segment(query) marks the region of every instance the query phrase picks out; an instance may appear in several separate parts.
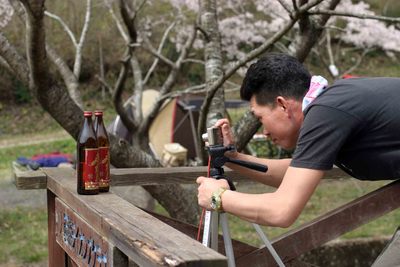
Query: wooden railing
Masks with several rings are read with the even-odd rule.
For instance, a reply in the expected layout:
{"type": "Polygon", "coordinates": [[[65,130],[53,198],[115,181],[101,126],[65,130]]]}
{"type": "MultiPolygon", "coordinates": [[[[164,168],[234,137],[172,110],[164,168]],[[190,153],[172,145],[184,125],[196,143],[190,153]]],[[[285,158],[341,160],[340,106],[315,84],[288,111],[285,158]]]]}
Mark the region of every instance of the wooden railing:
{"type": "MultiPolygon", "coordinates": [[[[76,182],[74,169],[46,168],[39,171],[23,171],[15,170],[15,181],[18,189],[47,189],[48,211],[49,266],[67,266],[76,264],[80,266],[218,266],[227,266],[225,256],[205,247],[194,239],[197,231],[196,227],[153,213],[141,210],[120,197],[110,192],[93,196],[84,196],[76,194],[76,182]]],[[[273,240],[273,245],[284,262],[291,266],[302,265],[295,259],[300,255],[397,208],[400,206],[400,181],[396,181],[359,198],[273,240]]],[[[197,177],[206,173],[205,167],[181,167],[177,168],[157,168],[111,169],[112,186],[137,185],[153,185],[169,183],[193,183],[197,177]]],[[[276,264],[266,248],[259,249],[235,240],[233,243],[237,266],[275,266],[276,264]]],[[[244,178],[227,169],[226,173],[236,181],[246,181],[244,178]]],[[[338,170],[334,170],[325,175],[329,177],[347,176],[338,170]]]]}

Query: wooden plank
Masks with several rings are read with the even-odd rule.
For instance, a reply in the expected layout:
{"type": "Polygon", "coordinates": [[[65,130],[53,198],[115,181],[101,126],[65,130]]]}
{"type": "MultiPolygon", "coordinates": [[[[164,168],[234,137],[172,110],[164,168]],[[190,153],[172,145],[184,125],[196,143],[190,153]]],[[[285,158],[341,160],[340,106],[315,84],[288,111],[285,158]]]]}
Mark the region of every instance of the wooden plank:
{"type": "MultiPolygon", "coordinates": [[[[359,198],[328,213],[323,215],[304,225],[287,233],[273,241],[273,245],[277,252],[285,262],[289,261],[308,251],[309,251],[333,239],[383,215],[400,207],[400,179],[389,184],[359,198]]],[[[268,266],[275,263],[268,251],[264,247],[238,259],[237,266],[268,266]]]]}
{"type": "Polygon", "coordinates": [[[43,171],[39,170],[36,171],[25,169],[20,168],[17,164],[13,164],[13,169],[15,185],[18,190],[39,189],[46,189],[47,181],[47,177],[43,171]]]}
{"type": "Polygon", "coordinates": [[[226,266],[226,258],[222,255],[204,246],[198,242],[188,237],[177,230],[163,223],[157,219],[110,192],[97,195],[89,196],[78,195],[76,192],[75,172],[73,170],[57,168],[43,169],[48,176],[47,180],[48,188],[93,227],[97,232],[108,240],[112,244],[117,247],[132,260],[141,266],[226,266]]]}
{"type": "MultiPolygon", "coordinates": [[[[202,166],[200,167],[181,167],[159,168],[137,168],[115,169],[111,169],[111,184],[115,186],[126,185],[155,185],[171,183],[186,184],[193,184],[199,176],[206,176],[207,172],[207,167],[202,166]]],[[[225,168],[225,174],[234,181],[241,182],[252,182],[252,180],[226,167],[225,168]]],[[[337,167],[326,173],[325,178],[331,178],[348,177],[348,175],[339,169],[337,167]]]]}
{"type": "Polygon", "coordinates": [[[73,211],[62,201],[58,198],[56,198],[55,206],[56,226],[56,241],[64,250],[75,263],[79,266],[88,266],[99,267],[105,263],[109,262],[108,255],[110,255],[108,242],[100,235],[86,222],[77,214],[73,211]]]}
{"type": "Polygon", "coordinates": [[[47,190],[47,200],[48,222],[48,254],[49,254],[48,258],[49,266],[61,266],[59,267],[65,266],[65,262],[66,258],[64,250],[59,246],[56,240],[56,232],[55,199],[55,195],[49,190],[47,190]]]}
{"type": "MultiPolygon", "coordinates": [[[[111,185],[117,186],[128,185],[149,185],[172,184],[193,184],[199,176],[207,176],[207,167],[202,166],[200,167],[174,167],[162,168],[164,167],[156,168],[127,168],[111,169],[111,185]]],[[[235,181],[241,181],[248,180],[247,178],[225,167],[225,173],[235,181]]]]}
{"type": "MultiPolygon", "coordinates": [[[[115,169],[111,169],[111,185],[114,186],[141,185],[152,185],[177,183],[180,184],[189,184],[194,183],[198,176],[205,176],[207,172],[207,167],[201,166],[203,167],[182,167],[160,168],[137,168],[115,169]]],[[[41,171],[25,171],[27,172],[15,171],[15,181],[17,189],[23,190],[26,189],[46,189],[47,178],[45,173],[41,171]]],[[[225,174],[234,181],[243,182],[253,182],[252,180],[235,172],[228,168],[225,168],[225,174]]],[[[328,172],[327,172],[324,178],[327,179],[341,178],[348,177],[348,175],[339,169],[335,168],[328,172]]]]}

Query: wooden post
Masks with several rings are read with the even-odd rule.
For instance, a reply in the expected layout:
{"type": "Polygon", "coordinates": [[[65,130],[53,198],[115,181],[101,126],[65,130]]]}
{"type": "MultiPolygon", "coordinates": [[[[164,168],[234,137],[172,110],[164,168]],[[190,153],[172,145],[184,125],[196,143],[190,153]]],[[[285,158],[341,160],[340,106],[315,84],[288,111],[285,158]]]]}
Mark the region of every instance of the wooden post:
{"type": "Polygon", "coordinates": [[[58,244],[56,240],[56,225],[55,206],[55,202],[56,196],[49,190],[47,190],[47,196],[48,218],[48,251],[49,255],[48,259],[49,261],[48,263],[50,267],[55,266],[66,266],[66,256],[64,251],[58,244]]]}

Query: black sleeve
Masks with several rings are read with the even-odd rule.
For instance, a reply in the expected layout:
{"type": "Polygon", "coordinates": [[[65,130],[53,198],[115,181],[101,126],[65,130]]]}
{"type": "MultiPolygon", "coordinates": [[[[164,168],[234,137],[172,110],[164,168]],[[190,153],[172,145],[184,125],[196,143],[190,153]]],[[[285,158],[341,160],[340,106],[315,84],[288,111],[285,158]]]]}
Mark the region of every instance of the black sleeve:
{"type": "Polygon", "coordinates": [[[315,105],[310,108],[307,113],[300,131],[298,142],[290,165],[296,167],[323,170],[328,170],[332,168],[338,153],[341,148],[354,129],[357,129],[360,121],[348,113],[330,107],[319,105],[315,105]]]}

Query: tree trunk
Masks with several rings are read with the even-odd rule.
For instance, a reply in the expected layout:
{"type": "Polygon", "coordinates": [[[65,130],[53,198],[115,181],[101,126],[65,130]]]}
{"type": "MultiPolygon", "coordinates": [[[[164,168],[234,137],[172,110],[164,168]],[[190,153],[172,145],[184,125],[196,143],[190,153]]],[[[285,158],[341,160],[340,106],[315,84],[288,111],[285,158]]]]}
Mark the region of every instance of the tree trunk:
{"type": "MultiPolygon", "coordinates": [[[[200,0],[201,26],[206,36],[205,51],[204,50],[205,66],[205,73],[206,89],[209,89],[212,84],[219,78],[223,76],[221,41],[221,36],[218,27],[217,11],[216,0],[200,0]]],[[[207,117],[207,127],[213,126],[218,119],[225,117],[225,100],[223,87],[221,86],[216,93],[211,102],[209,110],[202,110],[202,112],[208,112],[207,117]]]]}

